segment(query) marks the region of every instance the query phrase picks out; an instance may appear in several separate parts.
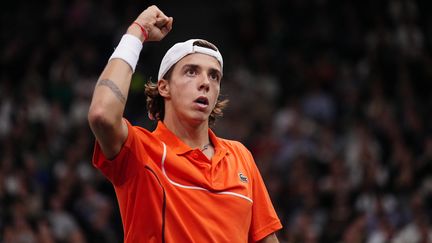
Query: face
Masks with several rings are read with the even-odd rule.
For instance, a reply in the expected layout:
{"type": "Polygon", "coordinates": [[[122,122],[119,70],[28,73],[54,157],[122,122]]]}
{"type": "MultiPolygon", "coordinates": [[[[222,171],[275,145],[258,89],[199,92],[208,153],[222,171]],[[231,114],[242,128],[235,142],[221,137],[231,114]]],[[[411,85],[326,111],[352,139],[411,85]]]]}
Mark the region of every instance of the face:
{"type": "Polygon", "coordinates": [[[163,80],[159,81],[159,91],[165,99],[165,117],[174,116],[174,119],[179,119],[183,121],[187,121],[193,124],[199,124],[203,122],[208,122],[208,118],[216,104],[220,89],[220,84],[222,76],[220,63],[213,57],[205,54],[195,53],[186,56],[179,61],[174,67],[169,81],[163,80]]]}

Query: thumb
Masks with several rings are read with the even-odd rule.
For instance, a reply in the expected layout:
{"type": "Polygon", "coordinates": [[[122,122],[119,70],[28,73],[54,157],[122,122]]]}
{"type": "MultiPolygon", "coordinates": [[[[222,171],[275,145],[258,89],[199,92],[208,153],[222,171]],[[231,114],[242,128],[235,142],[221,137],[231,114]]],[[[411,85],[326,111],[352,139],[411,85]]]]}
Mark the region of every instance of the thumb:
{"type": "Polygon", "coordinates": [[[164,26],[162,26],[160,30],[161,30],[161,32],[165,35],[169,33],[167,32],[170,32],[172,28],[173,22],[173,18],[171,17],[169,17],[168,20],[164,26]]]}

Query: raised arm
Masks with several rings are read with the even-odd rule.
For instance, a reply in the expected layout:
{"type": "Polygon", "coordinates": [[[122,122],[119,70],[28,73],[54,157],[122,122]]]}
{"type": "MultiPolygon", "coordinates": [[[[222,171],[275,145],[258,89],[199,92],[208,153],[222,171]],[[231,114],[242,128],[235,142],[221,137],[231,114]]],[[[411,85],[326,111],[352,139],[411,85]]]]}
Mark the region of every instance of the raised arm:
{"type": "Polygon", "coordinates": [[[112,158],[117,155],[126,139],[128,134],[127,125],[122,119],[130,85],[132,75],[135,69],[134,60],[130,61],[131,57],[135,57],[135,64],[144,41],[158,41],[164,38],[172,28],[173,18],[167,16],[155,6],[151,6],[142,12],[137,18],[133,24],[131,24],[122,40],[101,74],[95,87],[88,115],[89,124],[95,136],[99,143],[104,154],[108,158],[112,158]]]}

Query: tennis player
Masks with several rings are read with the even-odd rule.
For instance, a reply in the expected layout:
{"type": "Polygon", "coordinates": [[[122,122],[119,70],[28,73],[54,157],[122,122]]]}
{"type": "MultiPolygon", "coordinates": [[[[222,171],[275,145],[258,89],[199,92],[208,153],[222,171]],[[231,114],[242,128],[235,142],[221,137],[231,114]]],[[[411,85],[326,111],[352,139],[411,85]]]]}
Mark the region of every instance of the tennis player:
{"type": "Polygon", "coordinates": [[[282,227],[273,207],[265,186],[251,154],[241,143],[217,137],[209,127],[220,114],[226,102],[219,100],[220,86],[223,73],[223,59],[218,49],[208,41],[195,39],[175,44],[164,56],[160,66],[157,83],[150,83],[146,86],[147,102],[150,117],[157,120],[157,128],[152,132],[137,126],[132,126],[123,116],[131,80],[144,41],[160,41],[170,32],[174,19],[167,16],[155,6],[151,6],[141,13],[128,29],[110,58],[96,85],[88,116],[90,126],[96,138],[93,163],[113,184],[119,204],[123,226],[125,242],[278,242],[275,232],[282,227]]]}

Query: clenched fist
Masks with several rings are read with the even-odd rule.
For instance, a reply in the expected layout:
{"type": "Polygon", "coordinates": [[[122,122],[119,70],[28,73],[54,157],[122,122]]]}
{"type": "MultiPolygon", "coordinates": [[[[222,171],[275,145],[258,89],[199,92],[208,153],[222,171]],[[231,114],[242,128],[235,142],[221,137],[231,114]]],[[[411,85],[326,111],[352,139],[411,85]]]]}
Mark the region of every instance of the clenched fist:
{"type": "Polygon", "coordinates": [[[172,17],[168,17],[156,6],[154,5],[149,7],[140,14],[135,21],[137,23],[130,26],[127,32],[136,36],[142,41],[158,41],[164,38],[169,32],[172,29],[173,19],[172,17]],[[143,27],[147,34],[142,33],[140,26],[143,27]]]}

